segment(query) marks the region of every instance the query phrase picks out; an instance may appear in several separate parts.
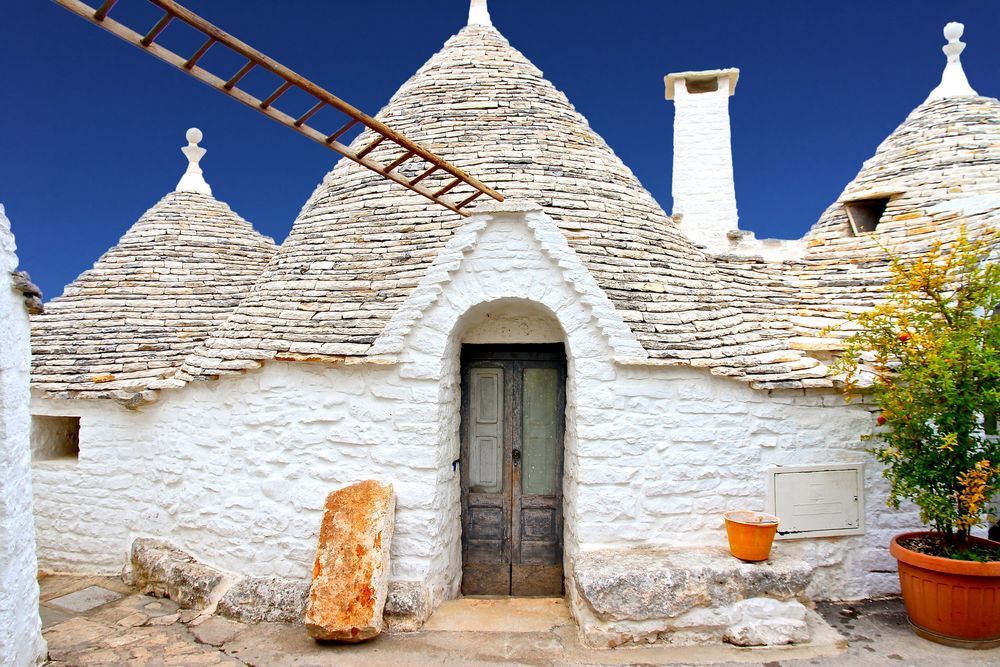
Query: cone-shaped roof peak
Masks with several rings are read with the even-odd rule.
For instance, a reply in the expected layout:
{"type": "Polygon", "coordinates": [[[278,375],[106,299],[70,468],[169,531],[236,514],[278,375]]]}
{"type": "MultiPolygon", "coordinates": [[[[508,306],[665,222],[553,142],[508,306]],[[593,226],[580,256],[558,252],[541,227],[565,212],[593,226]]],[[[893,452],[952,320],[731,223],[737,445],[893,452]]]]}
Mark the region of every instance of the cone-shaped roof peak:
{"type": "Polygon", "coordinates": [[[203,192],[177,190],[166,195],[142,216],[109,251],[67,287],[62,295],[46,304],[45,313],[32,319],[33,387],[55,397],[114,397],[131,400],[155,382],[171,377],[187,354],[225,320],[248,292],[276,250],[273,240],[262,235],[224,203],[203,192]]]}
{"type": "Polygon", "coordinates": [[[948,42],[942,49],[948,59],[943,72],[941,82],[930,94],[925,102],[951,97],[976,96],[976,92],[969,83],[961,63],[960,57],[966,46],[961,40],[964,30],[964,24],[956,22],[949,22],[945,27],[943,33],[948,42]]]}

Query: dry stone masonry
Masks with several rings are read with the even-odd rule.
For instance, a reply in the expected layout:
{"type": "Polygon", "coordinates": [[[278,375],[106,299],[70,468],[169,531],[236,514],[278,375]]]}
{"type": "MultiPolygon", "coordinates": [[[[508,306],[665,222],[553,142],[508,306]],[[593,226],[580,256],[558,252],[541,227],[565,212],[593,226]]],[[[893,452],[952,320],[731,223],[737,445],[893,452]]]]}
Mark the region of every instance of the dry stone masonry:
{"type": "Polygon", "coordinates": [[[183,179],[177,190],[167,195],[142,216],[113,247],[47,306],[46,313],[33,318],[33,387],[51,397],[116,398],[130,405],[151,399],[151,390],[178,385],[172,378],[188,353],[222,324],[236,305],[242,301],[276,249],[272,240],[261,235],[224,203],[212,198],[210,189],[188,186],[183,179]]]}

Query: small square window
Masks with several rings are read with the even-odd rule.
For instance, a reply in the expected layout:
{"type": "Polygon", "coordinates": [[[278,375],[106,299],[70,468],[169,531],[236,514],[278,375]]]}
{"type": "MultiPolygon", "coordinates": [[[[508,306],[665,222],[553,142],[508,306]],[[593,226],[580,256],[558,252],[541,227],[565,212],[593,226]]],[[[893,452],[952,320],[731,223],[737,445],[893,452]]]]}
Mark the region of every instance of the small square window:
{"type": "Polygon", "coordinates": [[[874,232],[889,203],[889,197],[882,197],[844,202],[844,206],[848,215],[854,236],[874,232]]]}
{"type": "Polygon", "coordinates": [[[79,459],[79,444],[80,418],[75,416],[62,416],[32,415],[31,436],[32,460],[41,461],[79,459]]]}

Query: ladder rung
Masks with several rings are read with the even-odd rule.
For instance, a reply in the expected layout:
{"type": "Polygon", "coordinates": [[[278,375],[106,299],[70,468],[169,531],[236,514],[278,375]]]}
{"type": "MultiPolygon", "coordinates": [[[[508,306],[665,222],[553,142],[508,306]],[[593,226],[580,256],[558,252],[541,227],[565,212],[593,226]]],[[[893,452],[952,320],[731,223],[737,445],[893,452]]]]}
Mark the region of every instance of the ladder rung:
{"type": "Polygon", "coordinates": [[[481,190],[477,190],[477,191],[457,205],[457,208],[463,208],[469,204],[483,194],[485,193],[481,190]]]}
{"type": "Polygon", "coordinates": [[[210,37],[183,65],[185,69],[189,70],[194,67],[197,62],[201,59],[213,44],[217,41],[215,37],[210,37]]]}
{"type": "Polygon", "coordinates": [[[106,0],[93,15],[94,20],[99,22],[104,20],[104,19],[113,7],[116,4],[117,0],[106,0]]]}
{"type": "Polygon", "coordinates": [[[327,104],[321,101],[316,104],[304,114],[297,119],[294,123],[295,127],[299,127],[327,104]]]}
{"type": "Polygon", "coordinates": [[[451,201],[434,194],[431,189],[419,183],[439,170],[447,172],[455,181],[439,191],[439,195],[463,183],[499,201],[503,201],[502,195],[381,121],[366,114],[269,57],[203,19],[173,0],[147,0],[165,14],[145,36],[112,18],[109,13],[118,4],[116,0],[52,0],[57,4],[179,69],[251,108],[321,144],[366,168],[460,215],[469,216],[451,201]],[[346,115],[350,120],[333,134],[325,135],[307,124],[296,124],[296,119],[272,106],[277,98],[292,88],[300,89],[314,99],[346,115]],[[194,55],[186,58],[155,41],[173,17],[202,34],[204,42],[194,55]],[[246,63],[227,81],[198,64],[216,41],[246,59],[246,63]],[[276,75],[284,83],[269,97],[263,100],[238,87],[238,83],[256,67],[260,67],[276,75]],[[377,137],[359,153],[337,140],[351,130],[356,124],[372,130],[377,137]],[[375,150],[387,138],[401,150],[393,150],[392,168],[365,156],[375,150]],[[419,157],[427,167],[419,176],[410,180],[395,169],[413,156],[419,157]]]}
{"type": "Polygon", "coordinates": [[[141,45],[148,47],[167,26],[171,21],[174,18],[172,14],[166,13],[141,40],[141,45]]]}
{"type": "Polygon", "coordinates": [[[399,158],[388,165],[384,170],[385,172],[391,171],[399,166],[415,155],[415,151],[408,151],[399,158]]]}
{"type": "Polygon", "coordinates": [[[360,122],[356,119],[352,119],[338,130],[332,134],[328,135],[325,140],[326,144],[331,144],[342,136],[360,122]]]}
{"type": "Polygon", "coordinates": [[[360,152],[357,155],[358,158],[363,158],[370,153],[387,138],[383,135],[381,135],[372,142],[365,148],[360,152]]]}
{"type": "Polygon", "coordinates": [[[428,169],[418,176],[409,182],[411,186],[417,184],[429,176],[441,167],[437,165],[433,165],[428,169]]]}
{"type": "Polygon", "coordinates": [[[223,87],[226,91],[230,90],[257,65],[252,61],[248,61],[233,77],[226,82],[223,87]]]}
{"type": "Polygon", "coordinates": [[[260,108],[266,109],[292,86],[292,82],[286,81],[274,91],[274,92],[261,102],[260,108]]]}
{"type": "Polygon", "coordinates": [[[445,194],[458,185],[464,181],[460,178],[455,178],[453,181],[433,194],[436,198],[441,196],[445,194]]]}

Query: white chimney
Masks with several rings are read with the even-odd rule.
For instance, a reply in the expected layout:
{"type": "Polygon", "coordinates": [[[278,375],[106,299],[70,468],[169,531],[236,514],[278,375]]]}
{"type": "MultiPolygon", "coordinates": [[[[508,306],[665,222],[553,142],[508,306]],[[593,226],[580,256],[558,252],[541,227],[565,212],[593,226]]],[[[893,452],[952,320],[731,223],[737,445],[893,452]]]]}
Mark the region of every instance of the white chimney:
{"type": "Polygon", "coordinates": [[[739,74],[739,69],[729,69],[674,73],[665,76],[667,98],[675,103],[672,190],[674,215],[679,218],[681,231],[697,244],[706,246],[709,251],[726,251],[731,244],[727,233],[738,231],[738,218],[733,174],[729,109],[729,97],[734,94],[739,74]]]}

